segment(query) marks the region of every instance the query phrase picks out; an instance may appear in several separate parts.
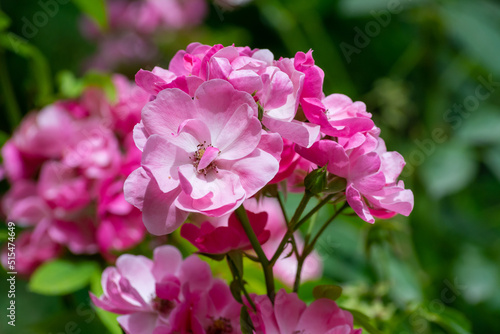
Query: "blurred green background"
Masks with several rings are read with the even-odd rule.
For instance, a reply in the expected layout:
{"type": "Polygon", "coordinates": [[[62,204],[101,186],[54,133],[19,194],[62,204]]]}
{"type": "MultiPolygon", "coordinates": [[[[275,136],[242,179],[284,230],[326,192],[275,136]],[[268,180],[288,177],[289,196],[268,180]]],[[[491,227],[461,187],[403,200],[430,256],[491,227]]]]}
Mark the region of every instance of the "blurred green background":
{"type": "MultiPolygon", "coordinates": [[[[316,62],[325,72],[325,94],[342,93],[366,103],[390,150],[400,151],[408,163],[402,178],[415,195],[415,210],[409,218],[399,217],[370,225],[350,216],[335,223],[321,239],[318,249],[324,262],[324,277],[345,287],[340,302],[343,306],[361,311],[373,319],[372,323],[384,333],[500,333],[500,137],[500,5],[492,1],[354,0],[259,0],[230,12],[211,4],[209,16],[203,25],[184,31],[166,33],[155,40],[162,54],[149,63],[121,65],[116,69],[132,78],[139,67],[151,69],[156,65],[167,67],[171,55],[191,42],[232,44],[271,49],[276,57],[293,57],[295,52],[313,49],[316,62]]],[[[29,19],[41,9],[37,0],[1,1],[0,36],[1,137],[8,137],[17,121],[15,109],[22,115],[61,96],[57,81],[60,71],[69,71],[80,77],[83,73],[83,63],[97,48],[82,37],[79,31],[80,8],[71,2],[60,6],[57,14],[32,37],[20,44],[16,36],[23,36],[24,17],[29,19]]],[[[47,297],[28,292],[26,283],[18,277],[17,312],[17,329],[8,328],[4,315],[0,324],[0,333],[107,333],[91,309],[86,289],[64,297],[47,297]]],[[[0,285],[0,307],[5,313],[7,285],[3,270],[0,285]]],[[[291,209],[298,199],[292,196],[286,204],[291,209]]],[[[308,286],[303,289],[307,299],[308,286]]]]}

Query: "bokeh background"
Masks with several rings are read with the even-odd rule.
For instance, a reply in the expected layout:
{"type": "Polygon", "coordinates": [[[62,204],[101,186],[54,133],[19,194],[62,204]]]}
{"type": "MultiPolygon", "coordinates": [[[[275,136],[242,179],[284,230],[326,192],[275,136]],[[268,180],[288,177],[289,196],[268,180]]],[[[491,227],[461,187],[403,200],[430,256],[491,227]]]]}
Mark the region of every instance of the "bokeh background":
{"type": "MultiPolygon", "coordinates": [[[[165,67],[176,51],[193,42],[268,48],[278,57],[293,57],[296,52],[313,49],[316,62],[325,72],[325,94],[342,93],[366,103],[390,150],[398,150],[408,162],[402,178],[415,195],[415,210],[409,218],[399,217],[369,225],[354,217],[344,217],[331,226],[320,241],[318,249],[324,262],[324,280],[336,282],[345,288],[339,303],[345,307],[362,311],[382,333],[500,333],[500,162],[500,6],[496,1],[354,0],[257,0],[230,10],[209,2],[207,15],[198,25],[178,30],[169,29],[149,36],[145,45],[132,43],[122,51],[115,45],[113,60],[95,58],[102,50],[102,42],[82,34],[84,12],[91,15],[102,27],[109,26],[100,37],[114,33],[104,13],[102,1],[61,1],[57,11],[44,24],[30,29],[25,27],[43,7],[44,0],[3,0],[0,5],[0,105],[1,109],[0,138],[3,143],[12,133],[21,116],[67,94],[68,79],[81,76],[90,69],[105,69],[122,73],[132,78],[139,68],[152,69],[156,64],[165,67]]],[[[17,278],[17,326],[12,330],[3,316],[8,301],[6,275],[2,269],[0,284],[0,333],[105,333],[109,331],[90,306],[87,289],[62,297],[49,297],[30,292],[26,281],[17,278]]],[[[286,202],[291,210],[298,200],[292,195],[286,202]]],[[[300,293],[307,300],[310,286],[306,284],[300,293]]],[[[6,240],[6,228],[2,226],[0,239],[6,240]]]]}

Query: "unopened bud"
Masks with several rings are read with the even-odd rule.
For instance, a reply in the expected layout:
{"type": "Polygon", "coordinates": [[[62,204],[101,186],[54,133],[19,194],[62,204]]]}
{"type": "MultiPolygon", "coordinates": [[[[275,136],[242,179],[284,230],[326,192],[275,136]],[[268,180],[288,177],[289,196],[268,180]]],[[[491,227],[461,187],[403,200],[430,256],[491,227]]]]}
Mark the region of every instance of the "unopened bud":
{"type": "Polygon", "coordinates": [[[325,188],[327,183],[326,174],[326,170],[324,167],[314,170],[307,175],[304,180],[304,184],[307,191],[314,195],[321,193],[325,188]]]}

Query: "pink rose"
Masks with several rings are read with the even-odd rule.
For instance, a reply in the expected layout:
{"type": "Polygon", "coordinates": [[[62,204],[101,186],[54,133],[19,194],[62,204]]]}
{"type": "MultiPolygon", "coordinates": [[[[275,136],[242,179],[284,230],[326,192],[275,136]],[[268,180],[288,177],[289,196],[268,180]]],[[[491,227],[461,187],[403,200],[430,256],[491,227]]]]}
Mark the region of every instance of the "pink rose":
{"type": "Polygon", "coordinates": [[[255,329],[255,334],[298,333],[351,334],[359,334],[363,331],[361,329],[353,330],[353,316],[347,311],[340,309],[334,301],[327,299],[318,299],[308,306],[302,301],[298,297],[296,293],[287,293],[283,288],[277,293],[274,306],[266,295],[261,296],[251,295],[252,299],[256,305],[257,310],[255,313],[250,306],[248,310],[255,329]]]}
{"type": "Polygon", "coordinates": [[[234,300],[228,287],[223,281],[213,278],[208,264],[200,260],[197,256],[193,255],[183,260],[179,251],[174,246],[162,246],[155,249],[153,261],[141,255],[137,256],[127,254],[120,256],[116,262],[116,267],[109,267],[103,272],[102,279],[103,294],[99,299],[91,293],[91,298],[96,306],[115,313],[122,314],[117,320],[127,334],[148,333],[171,333],[175,332],[184,333],[191,331],[195,333],[214,333],[218,330],[225,329],[232,333],[241,333],[239,329],[239,316],[241,306],[234,300]]]}
{"type": "Polygon", "coordinates": [[[215,79],[204,83],[198,88],[193,99],[187,94],[177,89],[167,89],[160,92],[155,100],[146,104],[142,114],[142,123],[136,126],[134,137],[136,143],[143,151],[142,166],[131,174],[125,184],[125,196],[128,201],[143,211],[143,220],[149,232],[159,235],[170,233],[182,224],[189,212],[196,212],[211,216],[222,216],[236,209],[247,198],[252,196],[269,182],[278,171],[282,142],[279,136],[263,132],[257,116],[257,107],[252,97],[247,93],[235,90],[227,81],[215,79]]]}

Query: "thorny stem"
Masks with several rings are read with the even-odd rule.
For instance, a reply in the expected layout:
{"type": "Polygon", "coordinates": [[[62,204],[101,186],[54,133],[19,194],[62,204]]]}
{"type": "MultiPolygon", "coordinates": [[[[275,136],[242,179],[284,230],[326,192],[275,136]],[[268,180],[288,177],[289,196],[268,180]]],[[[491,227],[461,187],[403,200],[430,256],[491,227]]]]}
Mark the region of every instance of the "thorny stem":
{"type": "Polygon", "coordinates": [[[268,298],[274,303],[275,292],[273,272],[272,270],[273,266],[272,265],[267,258],[259,242],[257,237],[250,224],[245,208],[241,206],[236,210],[236,214],[260,262],[263,268],[266,286],[268,298]]]}

